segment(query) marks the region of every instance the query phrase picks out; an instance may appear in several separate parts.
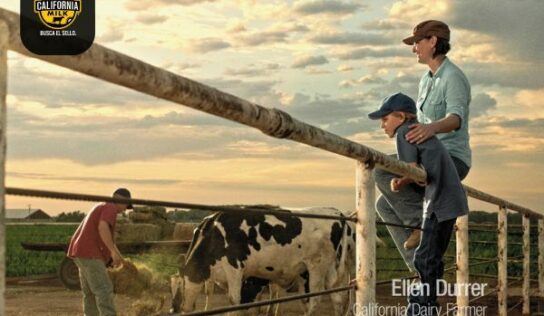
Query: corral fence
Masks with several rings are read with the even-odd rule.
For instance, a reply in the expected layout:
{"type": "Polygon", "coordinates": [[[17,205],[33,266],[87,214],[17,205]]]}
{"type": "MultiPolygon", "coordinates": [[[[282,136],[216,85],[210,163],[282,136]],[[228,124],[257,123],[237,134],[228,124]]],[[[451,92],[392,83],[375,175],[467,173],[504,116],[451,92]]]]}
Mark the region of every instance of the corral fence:
{"type": "MultiPolygon", "coordinates": [[[[0,8],[0,211],[0,292],[5,292],[5,194],[39,195],[45,191],[5,188],[6,130],[7,61],[7,49],[119,85],[221,117],[255,128],[272,137],[288,139],[356,160],[356,255],[356,285],[311,294],[323,294],[333,291],[346,291],[354,288],[357,306],[371,306],[375,303],[376,275],[376,216],[374,208],[375,186],[371,173],[375,166],[422,182],[426,177],[425,171],[411,167],[380,152],[297,120],[283,111],[264,107],[183,77],[96,44],[83,54],[72,56],[56,56],[34,55],[22,45],[19,34],[19,15],[0,8]]],[[[523,314],[527,316],[530,312],[529,246],[530,242],[529,226],[531,218],[538,220],[538,297],[544,293],[544,222],[541,214],[492,195],[465,186],[468,196],[498,206],[498,255],[496,259],[498,263],[498,287],[485,294],[498,294],[498,315],[507,316],[507,301],[508,280],[507,271],[507,210],[523,213],[523,274],[521,279],[523,314]]],[[[456,225],[456,264],[453,268],[456,272],[457,283],[469,284],[469,262],[468,215],[458,219],[456,225]]],[[[466,315],[466,307],[478,297],[470,301],[468,296],[462,293],[457,296],[458,315],[466,315]]],[[[138,200],[114,199],[107,197],[94,196],[91,200],[126,202],[138,204],[138,200]]],[[[4,314],[5,301],[3,294],[0,298],[0,315],[4,314]]],[[[56,192],[58,198],[67,198],[64,194],[56,192]]],[[[201,315],[214,313],[209,311],[194,313],[201,315]]],[[[49,192],[46,197],[54,197],[55,192],[49,192]]]]}

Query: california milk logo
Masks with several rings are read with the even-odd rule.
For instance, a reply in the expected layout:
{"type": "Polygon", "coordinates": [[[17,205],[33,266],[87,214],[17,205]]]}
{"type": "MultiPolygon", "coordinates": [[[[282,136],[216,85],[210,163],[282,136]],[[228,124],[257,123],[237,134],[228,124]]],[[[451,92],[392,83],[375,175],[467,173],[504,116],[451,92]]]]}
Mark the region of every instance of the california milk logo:
{"type": "Polygon", "coordinates": [[[21,41],[28,50],[36,54],[43,55],[72,55],[81,54],[91,47],[94,40],[95,32],[95,0],[20,0],[20,33],[21,41]]]}
{"type": "Polygon", "coordinates": [[[82,5],[81,0],[34,0],[34,11],[39,17],[43,24],[52,29],[58,29],[56,30],[64,29],[71,25],[82,11],[82,5]]]}

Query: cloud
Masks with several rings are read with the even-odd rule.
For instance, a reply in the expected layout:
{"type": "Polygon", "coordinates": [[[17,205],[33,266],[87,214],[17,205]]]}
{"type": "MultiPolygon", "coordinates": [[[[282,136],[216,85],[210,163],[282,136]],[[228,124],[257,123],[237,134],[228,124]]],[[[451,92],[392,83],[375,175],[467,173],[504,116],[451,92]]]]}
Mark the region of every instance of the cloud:
{"type": "Polygon", "coordinates": [[[227,68],[224,72],[225,75],[232,76],[257,77],[260,76],[270,76],[271,72],[280,69],[280,64],[269,64],[261,67],[251,64],[247,67],[235,69],[231,68],[227,68]]]}
{"type": "Polygon", "coordinates": [[[514,1],[504,0],[495,0],[492,5],[485,2],[472,1],[468,0],[452,1],[451,12],[451,19],[453,26],[490,35],[497,39],[496,44],[504,53],[509,54],[515,52],[519,59],[527,59],[535,61],[543,62],[544,41],[542,39],[541,32],[544,27],[544,21],[542,18],[544,11],[544,2],[539,0],[514,1]]]}
{"type": "Polygon", "coordinates": [[[236,36],[234,38],[239,45],[248,46],[257,46],[265,44],[277,43],[286,42],[289,35],[289,33],[282,31],[264,31],[262,32],[254,32],[250,33],[246,32],[236,36]]]}
{"type": "Polygon", "coordinates": [[[47,158],[66,159],[88,165],[109,164],[124,161],[145,160],[181,154],[187,154],[214,157],[224,157],[223,148],[242,135],[249,140],[261,137],[259,133],[248,133],[248,129],[232,122],[209,115],[201,114],[188,115],[177,112],[168,112],[161,116],[148,115],[140,118],[121,117],[102,115],[99,120],[92,117],[67,117],[45,118],[11,109],[8,125],[8,135],[10,142],[9,159],[38,159],[47,158]]]}
{"type": "Polygon", "coordinates": [[[181,112],[171,111],[161,115],[145,115],[142,119],[131,120],[127,123],[119,122],[119,126],[137,129],[144,129],[162,126],[201,126],[205,125],[218,126],[234,126],[234,122],[203,113],[189,114],[181,112]]]}
{"type": "Polygon", "coordinates": [[[441,0],[433,2],[433,5],[429,5],[429,1],[415,0],[399,0],[392,5],[389,11],[389,18],[396,20],[405,21],[414,25],[424,20],[422,17],[432,17],[433,19],[444,20],[448,19],[448,16],[453,0],[441,0]]]}
{"type": "Polygon", "coordinates": [[[387,96],[393,93],[397,92],[401,92],[409,96],[415,100],[418,94],[418,87],[419,77],[414,75],[407,75],[402,73],[385,83],[377,85],[372,85],[365,93],[369,98],[373,98],[376,102],[373,104],[378,104],[387,96]]]}
{"type": "MultiPolygon", "coordinates": [[[[414,62],[413,58],[401,57],[407,54],[405,52],[402,56],[386,57],[378,59],[365,60],[365,66],[370,68],[373,72],[377,72],[381,71],[384,72],[388,72],[394,69],[411,68],[414,66],[414,62]]],[[[401,50],[398,52],[402,54],[401,50]]]]}
{"type": "Polygon", "coordinates": [[[227,126],[235,126],[233,122],[214,116],[198,112],[188,111],[190,112],[171,111],[159,114],[153,115],[148,114],[141,117],[128,118],[113,114],[96,116],[92,115],[64,115],[47,118],[16,110],[9,110],[10,120],[9,125],[14,133],[38,133],[42,132],[84,134],[91,132],[99,134],[106,133],[116,126],[118,130],[145,130],[150,128],[163,127],[173,127],[210,126],[218,127],[227,126]]]}
{"type": "Polygon", "coordinates": [[[309,75],[317,75],[329,74],[333,73],[329,70],[322,69],[315,67],[307,67],[309,68],[305,68],[304,72],[309,75]]]}
{"type": "Polygon", "coordinates": [[[137,21],[143,24],[149,25],[162,23],[168,20],[168,17],[163,15],[146,13],[144,14],[138,14],[136,17],[136,21],[137,21]]]}
{"type": "MultiPolygon", "coordinates": [[[[224,119],[198,112],[170,111],[160,114],[137,117],[123,117],[104,113],[99,119],[92,116],[75,116],[65,115],[61,117],[46,118],[20,111],[15,107],[9,111],[10,119],[8,129],[10,142],[9,159],[41,159],[45,158],[66,159],[86,165],[105,165],[122,161],[145,160],[183,155],[189,159],[221,159],[239,156],[239,147],[245,144],[254,149],[250,156],[266,156],[265,152],[282,152],[282,157],[301,157],[292,147],[284,147],[286,143],[278,143],[257,131],[224,119]]],[[[352,98],[335,99],[327,96],[310,96],[298,94],[290,98],[289,105],[283,109],[298,118],[334,132],[344,134],[358,133],[364,130],[365,123],[354,118],[361,118],[364,114],[361,109],[365,106],[364,101],[352,98]]],[[[282,94],[272,88],[278,83],[274,81],[263,81],[251,82],[236,80],[208,79],[203,82],[251,100],[281,99],[282,94]]]]}
{"type": "Polygon", "coordinates": [[[195,53],[206,53],[220,50],[225,49],[231,47],[231,44],[219,38],[202,38],[198,39],[192,40],[190,44],[186,45],[185,48],[189,51],[195,53]]]}
{"type": "Polygon", "coordinates": [[[220,90],[230,93],[242,98],[249,99],[255,98],[272,92],[274,86],[280,82],[273,80],[245,81],[237,79],[224,79],[216,78],[214,79],[201,79],[204,83],[209,85],[220,90]]]}
{"type": "Polygon", "coordinates": [[[106,23],[108,26],[96,37],[95,41],[102,44],[107,43],[111,43],[118,42],[124,39],[125,31],[124,29],[125,25],[122,21],[118,20],[119,19],[108,18],[106,23]]]}
{"type": "Polygon", "coordinates": [[[150,104],[157,103],[157,99],[153,97],[119,86],[94,78],[77,73],[61,69],[57,67],[54,71],[47,71],[27,66],[29,60],[22,60],[11,65],[8,75],[9,85],[9,94],[23,101],[29,101],[38,102],[49,108],[58,108],[72,106],[76,105],[86,107],[96,107],[117,105],[134,106],[140,105],[146,103],[150,104]],[[28,89],[28,82],[32,82],[32,89],[28,89]]]}
{"type": "Polygon", "coordinates": [[[470,105],[470,118],[472,119],[486,114],[490,111],[496,108],[497,100],[485,93],[480,93],[473,98],[470,105]]]}
{"type": "Polygon", "coordinates": [[[291,67],[294,68],[304,68],[311,65],[321,65],[329,63],[328,59],[324,56],[321,55],[317,56],[303,56],[296,59],[295,60],[291,67]]]}
{"type": "MultiPolygon", "coordinates": [[[[298,159],[302,157],[298,144],[273,139],[254,129],[217,117],[200,113],[188,115],[184,113],[171,111],[162,115],[148,115],[138,118],[125,118],[103,115],[97,121],[91,118],[71,117],[48,119],[11,109],[8,125],[8,136],[10,140],[8,159],[12,160],[41,159],[65,159],[89,166],[106,165],[114,163],[177,157],[185,159],[210,160],[240,157],[241,151],[244,151],[244,157],[269,157],[280,152],[284,159],[298,159]]],[[[70,180],[77,181],[76,177],[72,176],[70,180]]]]}
{"type": "Polygon", "coordinates": [[[368,119],[366,115],[360,118],[352,120],[331,123],[326,129],[331,132],[338,135],[345,137],[350,136],[361,133],[366,133],[378,130],[379,126],[375,121],[368,119]]]}
{"type": "Polygon", "coordinates": [[[348,72],[354,70],[354,67],[350,65],[344,64],[342,64],[337,67],[337,71],[342,72],[348,72]]]}
{"type": "Polygon", "coordinates": [[[339,83],[339,86],[344,88],[348,88],[353,87],[357,85],[366,85],[383,84],[387,83],[387,81],[380,77],[376,75],[366,75],[356,80],[350,79],[352,80],[344,80],[339,83]]]}
{"type": "Polygon", "coordinates": [[[294,9],[295,12],[304,15],[324,14],[339,15],[344,15],[353,14],[357,12],[362,6],[361,4],[351,3],[344,3],[335,1],[315,0],[313,1],[308,1],[301,3],[297,4],[294,9]]]}
{"type": "Polygon", "coordinates": [[[202,67],[202,65],[198,63],[182,62],[178,63],[169,63],[161,67],[164,68],[175,73],[182,73],[188,70],[194,69],[202,67]]]}
{"type": "Polygon", "coordinates": [[[316,96],[312,97],[301,94],[296,94],[295,99],[289,107],[283,109],[297,118],[312,124],[316,124],[320,125],[334,123],[343,122],[349,119],[360,117],[364,114],[361,109],[365,104],[360,101],[347,98],[341,98],[337,99],[329,97],[322,97],[316,96]]]}
{"type": "Polygon", "coordinates": [[[461,64],[460,66],[467,76],[471,85],[494,86],[528,89],[538,89],[544,87],[543,67],[538,64],[532,64],[511,62],[513,63],[498,64],[496,63],[469,63],[461,64]]]}
{"type": "Polygon", "coordinates": [[[227,149],[236,152],[240,153],[243,157],[268,157],[272,154],[279,153],[286,153],[290,151],[290,147],[287,143],[274,144],[270,144],[270,142],[259,141],[245,140],[237,140],[227,145],[227,149]]]}
{"type": "Polygon", "coordinates": [[[97,37],[96,41],[101,44],[118,42],[123,40],[124,36],[124,34],[122,30],[116,29],[118,30],[113,29],[108,31],[108,32],[97,37]]]}
{"type": "Polygon", "coordinates": [[[227,33],[231,33],[233,34],[245,32],[247,31],[247,29],[244,23],[245,22],[237,21],[236,22],[232,22],[227,25],[226,30],[227,33]]]}
{"type": "Polygon", "coordinates": [[[115,183],[140,184],[157,185],[162,185],[179,184],[183,183],[183,181],[171,179],[159,179],[155,178],[151,179],[132,179],[124,177],[123,178],[103,177],[81,176],[61,176],[43,173],[12,172],[8,172],[7,175],[11,178],[29,179],[36,180],[61,181],[66,182],[66,181],[102,183],[108,184],[115,183]]]}
{"type": "Polygon", "coordinates": [[[362,23],[360,27],[364,30],[377,31],[385,31],[404,30],[402,31],[411,30],[414,26],[407,22],[402,20],[388,19],[378,19],[371,21],[362,23]]]}
{"type": "Polygon", "coordinates": [[[504,119],[497,121],[490,122],[490,126],[499,126],[503,128],[510,129],[517,132],[521,132],[525,134],[525,136],[531,136],[539,139],[544,132],[544,118],[534,119],[523,118],[521,119],[504,119]]]}
{"type": "Polygon", "coordinates": [[[382,34],[376,33],[364,33],[342,32],[329,32],[311,36],[307,39],[310,43],[331,45],[369,45],[378,46],[387,45],[391,44],[391,40],[382,34]]]}
{"type": "Polygon", "coordinates": [[[365,48],[360,48],[351,50],[336,52],[333,56],[341,60],[353,60],[369,58],[382,58],[387,57],[406,56],[410,53],[408,49],[404,48],[388,48],[380,49],[364,47],[365,48]]]}
{"type": "Polygon", "coordinates": [[[248,46],[253,47],[267,44],[282,43],[288,42],[289,38],[293,36],[297,33],[305,33],[309,31],[308,27],[302,24],[294,22],[278,22],[273,24],[269,27],[263,30],[253,31],[249,31],[244,28],[244,30],[239,32],[235,32],[232,38],[239,46],[248,46]]]}
{"type": "Polygon", "coordinates": [[[124,4],[125,8],[130,11],[146,11],[152,8],[175,5],[188,6],[208,2],[215,2],[218,0],[145,0],[133,1],[127,0],[124,4]]]}
{"type": "Polygon", "coordinates": [[[528,90],[527,89],[521,90],[515,95],[515,101],[522,106],[541,110],[542,106],[542,100],[544,100],[544,86],[540,89],[528,90]]]}
{"type": "Polygon", "coordinates": [[[489,117],[484,120],[476,120],[471,123],[471,142],[474,152],[487,155],[496,159],[504,152],[514,152],[525,153],[526,157],[518,162],[523,161],[541,161],[536,157],[544,154],[544,140],[540,137],[544,131],[544,118],[519,118],[513,119],[501,117],[489,117]],[[497,154],[498,150],[502,153],[497,154]]]}

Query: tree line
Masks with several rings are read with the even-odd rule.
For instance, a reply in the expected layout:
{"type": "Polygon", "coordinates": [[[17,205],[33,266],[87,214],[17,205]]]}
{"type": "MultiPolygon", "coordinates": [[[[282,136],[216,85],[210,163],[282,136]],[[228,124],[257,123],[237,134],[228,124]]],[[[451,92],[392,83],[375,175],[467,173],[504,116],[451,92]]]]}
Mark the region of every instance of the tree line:
{"type": "MultiPolygon", "coordinates": [[[[213,213],[212,211],[199,210],[195,209],[185,210],[177,209],[168,211],[163,207],[158,207],[153,206],[149,207],[136,207],[135,212],[151,212],[159,214],[164,214],[168,220],[176,222],[199,222],[203,220],[203,218],[213,213]]],[[[492,213],[481,211],[471,211],[470,214],[469,221],[476,224],[485,223],[497,223],[497,213],[492,213]]],[[[81,222],[86,215],[86,214],[78,210],[77,211],[67,212],[63,212],[53,218],[57,222],[81,222]]],[[[521,224],[522,220],[522,215],[519,213],[508,213],[508,224],[521,224]]]]}

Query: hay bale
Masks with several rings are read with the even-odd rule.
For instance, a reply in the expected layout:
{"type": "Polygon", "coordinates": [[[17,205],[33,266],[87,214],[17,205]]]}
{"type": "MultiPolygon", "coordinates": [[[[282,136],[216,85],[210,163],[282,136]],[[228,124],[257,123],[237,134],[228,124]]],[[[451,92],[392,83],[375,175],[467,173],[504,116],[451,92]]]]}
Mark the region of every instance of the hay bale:
{"type": "Polygon", "coordinates": [[[129,219],[134,222],[164,222],[168,221],[167,213],[165,208],[144,208],[142,209],[136,209],[129,213],[129,219]]]}
{"type": "Polygon", "coordinates": [[[138,212],[132,211],[134,212],[130,212],[128,216],[131,221],[135,223],[148,222],[154,219],[155,218],[153,213],[149,212],[138,212]]]}
{"type": "Polygon", "coordinates": [[[138,300],[131,305],[131,310],[130,315],[137,316],[143,316],[156,315],[161,314],[162,307],[164,306],[165,298],[164,296],[159,296],[147,293],[151,295],[151,298],[138,300]]]}
{"type": "Polygon", "coordinates": [[[163,293],[168,290],[167,280],[165,280],[153,273],[147,266],[138,263],[134,263],[126,259],[122,266],[107,270],[113,284],[115,293],[126,295],[137,300],[132,304],[128,314],[138,316],[159,315],[165,303],[166,297],[157,293],[163,293]]]}
{"type": "Polygon", "coordinates": [[[126,224],[124,225],[116,225],[116,234],[117,232],[116,241],[119,242],[129,242],[148,241],[152,241],[159,240],[161,233],[161,227],[151,224],[126,224]]]}
{"type": "Polygon", "coordinates": [[[152,285],[152,274],[150,270],[143,266],[138,267],[131,262],[127,260],[121,266],[108,270],[109,275],[114,287],[114,293],[123,294],[133,297],[140,297],[144,291],[150,289],[152,285]]]}
{"type": "Polygon", "coordinates": [[[173,240],[191,240],[193,236],[193,233],[194,229],[199,225],[195,223],[176,223],[173,234],[173,240]]]}
{"type": "Polygon", "coordinates": [[[174,233],[175,227],[175,223],[171,222],[167,222],[161,225],[160,224],[161,230],[161,240],[171,240],[174,233]]]}

